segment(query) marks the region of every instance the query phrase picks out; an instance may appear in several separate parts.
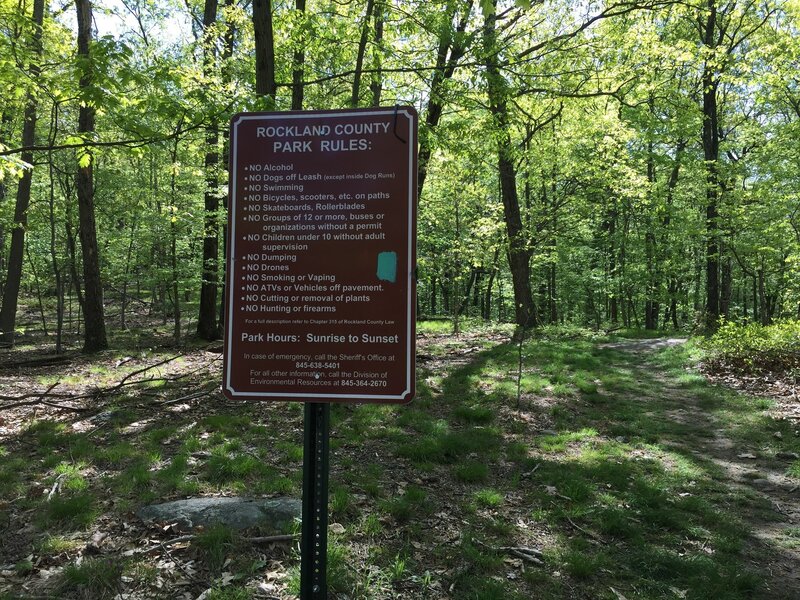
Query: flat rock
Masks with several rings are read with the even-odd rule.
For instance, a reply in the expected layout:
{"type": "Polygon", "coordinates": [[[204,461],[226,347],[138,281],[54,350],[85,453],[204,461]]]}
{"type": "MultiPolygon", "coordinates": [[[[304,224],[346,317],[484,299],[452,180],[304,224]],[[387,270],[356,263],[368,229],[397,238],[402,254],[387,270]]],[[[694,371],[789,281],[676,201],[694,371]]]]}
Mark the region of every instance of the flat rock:
{"type": "Polygon", "coordinates": [[[202,497],[173,501],[161,504],[145,506],[136,513],[141,520],[168,523],[177,523],[181,529],[190,529],[215,525],[223,525],[237,530],[258,527],[266,534],[281,533],[287,531],[295,519],[301,518],[301,500],[292,498],[254,499],[236,497],[202,497]]]}

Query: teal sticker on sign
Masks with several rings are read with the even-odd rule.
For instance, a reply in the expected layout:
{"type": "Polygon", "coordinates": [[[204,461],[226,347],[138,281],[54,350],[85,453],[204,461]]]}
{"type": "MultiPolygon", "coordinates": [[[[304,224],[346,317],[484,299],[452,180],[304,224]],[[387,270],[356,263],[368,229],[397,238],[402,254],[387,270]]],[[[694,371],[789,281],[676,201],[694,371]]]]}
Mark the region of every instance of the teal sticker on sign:
{"type": "Polygon", "coordinates": [[[377,271],[377,276],[379,280],[395,283],[397,278],[397,254],[394,252],[382,252],[378,254],[377,271]]]}

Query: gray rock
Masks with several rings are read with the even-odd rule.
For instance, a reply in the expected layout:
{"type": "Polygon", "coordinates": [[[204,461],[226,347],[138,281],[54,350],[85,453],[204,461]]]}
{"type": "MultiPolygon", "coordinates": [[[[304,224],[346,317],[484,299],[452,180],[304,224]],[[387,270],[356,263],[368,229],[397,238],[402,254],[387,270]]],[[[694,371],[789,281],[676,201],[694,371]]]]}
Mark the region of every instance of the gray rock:
{"type": "Polygon", "coordinates": [[[137,513],[138,517],[145,521],[153,521],[165,523],[177,523],[181,529],[191,529],[197,527],[207,527],[217,524],[240,530],[258,526],[267,534],[282,533],[288,530],[295,519],[301,518],[301,500],[292,498],[254,499],[235,497],[202,497],[175,501],[142,507],[137,513]]]}
{"type": "Polygon", "coordinates": [[[798,453],[781,451],[776,453],[776,458],[780,459],[793,460],[797,460],[800,456],[798,453]]]}

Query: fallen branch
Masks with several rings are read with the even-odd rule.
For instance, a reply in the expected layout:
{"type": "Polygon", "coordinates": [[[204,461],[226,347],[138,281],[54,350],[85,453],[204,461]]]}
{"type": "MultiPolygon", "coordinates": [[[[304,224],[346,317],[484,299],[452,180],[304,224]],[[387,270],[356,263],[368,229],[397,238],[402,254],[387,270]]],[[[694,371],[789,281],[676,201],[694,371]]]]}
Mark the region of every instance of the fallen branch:
{"type": "Polygon", "coordinates": [[[596,534],[585,529],[576,524],[570,517],[566,517],[571,526],[582,533],[588,536],[597,541],[601,542],[605,541],[601,537],[596,534]]]}
{"type": "Polygon", "coordinates": [[[49,502],[59,493],[64,480],[66,479],[67,475],[66,473],[61,473],[57,478],[47,496],[46,500],[49,502]]]}
{"type": "Polygon", "coordinates": [[[510,554],[527,562],[538,565],[544,565],[543,556],[542,551],[534,548],[505,546],[495,547],[473,538],[473,542],[491,551],[498,553],[505,553],[510,554]]]}
{"type": "Polygon", "coordinates": [[[215,391],[216,387],[208,390],[196,392],[177,398],[157,403],[161,406],[168,406],[183,401],[195,400],[211,394],[215,391]]]}
{"type": "MultiPolygon", "coordinates": [[[[298,539],[299,534],[286,534],[282,535],[247,537],[239,538],[243,541],[253,544],[258,544],[277,543],[290,542],[298,539]]],[[[142,551],[146,553],[156,549],[162,546],[170,546],[181,543],[193,541],[197,536],[193,534],[188,534],[158,543],[142,551]]]]}
{"type": "MultiPolygon", "coordinates": [[[[68,410],[76,412],[82,412],[88,410],[87,408],[58,404],[44,400],[48,397],[65,398],[72,398],[67,394],[53,394],[49,393],[60,384],[60,380],[53,384],[44,392],[36,394],[27,394],[19,398],[36,398],[33,400],[25,400],[0,406],[0,411],[7,410],[24,406],[31,406],[41,404],[58,409],[68,410]]],[[[0,399],[8,399],[8,397],[0,397],[0,399]]]]}

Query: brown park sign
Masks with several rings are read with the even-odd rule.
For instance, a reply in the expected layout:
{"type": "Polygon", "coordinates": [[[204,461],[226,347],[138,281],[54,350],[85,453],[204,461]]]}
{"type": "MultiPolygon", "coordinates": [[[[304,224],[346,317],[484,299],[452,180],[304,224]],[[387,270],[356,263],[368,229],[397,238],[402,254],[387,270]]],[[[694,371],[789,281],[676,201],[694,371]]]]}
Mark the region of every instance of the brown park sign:
{"type": "Polygon", "coordinates": [[[415,281],[417,113],[411,107],[357,110],[239,114],[232,118],[223,391],[230,399],[401,403],[410,401],[415,391],[415,281]]]}

